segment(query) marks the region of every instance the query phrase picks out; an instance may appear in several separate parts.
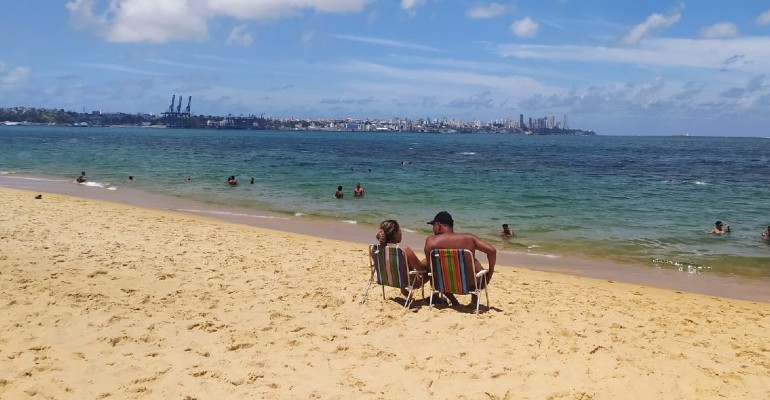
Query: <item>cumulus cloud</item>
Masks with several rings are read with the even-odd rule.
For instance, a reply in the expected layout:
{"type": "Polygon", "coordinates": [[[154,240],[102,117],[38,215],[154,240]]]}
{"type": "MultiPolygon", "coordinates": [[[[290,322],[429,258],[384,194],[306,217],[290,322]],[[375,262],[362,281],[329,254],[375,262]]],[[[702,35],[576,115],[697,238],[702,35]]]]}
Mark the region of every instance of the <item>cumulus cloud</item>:
{"type": "Polygon", "coordinates": [[[0,90],[7,90],[19,86],[27,81],[31,73],[31,69],[25,66],[21,66],[10,69],[6,69],[5,65],[0,61],[0,90]]]}
{"type": "Polygon", "coordinates": [[[247,31],[248,27],[244,25],[240,25],[233,28],[230,33],[226,41],[226,45],[234,46],[249,47],[253,41],[253,37],[251,33],[247,31]]]}
{"type": "Polygon", "coordinates": [[[500,15],[506,11],[506,6],[498,3],[491,3],[486,6],[479,6],[471,8],[466,11],[466,16],[472,19],[488,19],[496,17],[500,15]]]}
{"type": "Polygon", "coordinates": [[[720,38],[724,38],[735,37],[739,35],[739,28],[734,23],[728,22],[721,22],[711,26],[705,27],[699,31],[700,37],[709,39],[720,38]]]}
{"type": "MultiPolygon", "coordinates": [[[[221,16],[237,18],[243,20],[265,20],[283,18],[293,16],[306,9],[329,13],[354,13],[362,11],[369,0],[162,0],[72,0],[66,4],[72,24],[78,28],[92,31],[112,42],[139,42],[162,43],[173,41],[200,41],[208,39],[208,23],[210,19],[221,16]]],[[[242,46],[251,37],[241,31],[239,36],[231,38],[242,46]]],[[[412,0],[413,3],[421,0],[412,0]]]]}
{"type": "Polygon", "coordinates": [[[677,23],[681,18],[681,13],[678,12],[667,16],[657,13],[648,16],[644,22],[633,27],[626,36],[622,39],[622,43],[626,45],[632,45],[638,43],[643,38],[653,31],[671,26],[677,23]]]}
{"type": "Polygon", "coordinates": [[[770,10],[767,10],[758,16],[755,21],[758,25],[766,25],[770,24],[770,10]]]}
{"type": "Polygon", "coordinates": [[[533,20],[529,16],[522,19],[515,21],[510,27],[511,31],[518,37],[533,37],[537,32],[539,28],[539,24],[533,20]]]}

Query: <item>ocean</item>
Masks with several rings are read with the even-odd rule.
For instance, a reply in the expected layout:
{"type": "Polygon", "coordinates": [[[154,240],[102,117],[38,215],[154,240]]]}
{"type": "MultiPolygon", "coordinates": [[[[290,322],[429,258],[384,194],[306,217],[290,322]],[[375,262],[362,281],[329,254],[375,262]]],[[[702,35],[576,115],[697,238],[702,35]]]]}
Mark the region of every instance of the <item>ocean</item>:
{"type": "Polygon", "coordinates": [[[25,187],[32,181],[38,186],[75,185],[74,178],[85,170],[88,190],[133,196],[154,195],[163,209],[163,198],[205,205],[208,214],[229,213],[231,206],[257,216],[263,213],[297,219],[332,221],[371,228],[372,242],[380,220],[395,218],[410,233],[430,235],[427,223],[438,211],[447,210],[454,216],[456,231],[470,231],[493,243],[503,253],[552,258],[571,256],[685,273],[764,279],[770,277],[770,244],[759,235],[770,223],[770,139],[764,138],[720,137],[533,136],[490,134],[439,134],[433,133],[195,130],[139,128],[86,128],[27,126],[0,126],[0,186],[25,187]],[[717,219],[725,222],[733,232],[724,236],[706,235],[717,219]],[[501,239],[497,233],[505,222],[517,233],[513,239],[501,239]],[[358,181],[365,190],[364,198],[354,198],[352,191],[358,181]],[[332,196],[340,184],[346,196],[341,200],[332,196]],[[225,180],[234,175],[240,184],[230,187],[225,180]]]}

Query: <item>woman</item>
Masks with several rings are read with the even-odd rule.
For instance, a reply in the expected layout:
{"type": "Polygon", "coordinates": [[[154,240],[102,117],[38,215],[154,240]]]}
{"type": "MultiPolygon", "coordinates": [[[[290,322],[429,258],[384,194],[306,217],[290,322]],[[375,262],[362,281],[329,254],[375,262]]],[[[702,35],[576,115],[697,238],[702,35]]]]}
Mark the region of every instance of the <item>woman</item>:
{"type": "MultiPolygon", "coordinates": [[[[420,260],[415,253],[409,246],[400,244],[402,240],[402,232],[397,221],[393,220],[385,220],[380,225],[380,229],[376,236],[377,240],[381,246],[387,245],[401,248],[404,252],[410,269],[416,270],[422,272],[427,272],[428,268],[427,263],[420,260]]],[[[421,287],[424,283],[423,274],[419,275],[416,287],[421,287]]]]}

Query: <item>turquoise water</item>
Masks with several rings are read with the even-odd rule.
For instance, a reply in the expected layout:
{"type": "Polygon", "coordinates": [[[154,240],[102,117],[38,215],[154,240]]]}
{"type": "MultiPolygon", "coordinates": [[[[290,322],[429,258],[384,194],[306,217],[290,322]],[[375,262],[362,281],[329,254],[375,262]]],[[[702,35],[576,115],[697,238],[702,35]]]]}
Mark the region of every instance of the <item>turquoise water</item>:
{"type": "Polygon", "coordinates": [[[428,220],[441,209],[454,214],[457,230],[477,233],[505,251],[551,255],[577,255],[681,271],[759,277],[770,277],[770,244],[761,240],[760,232],[770,224],[770,140],[764,138],[564,136],[535,136],[476,134],[367,133],[34,127],[0,127],[0,174],[9,178],[41,177],[70,182],[83,170],[94,189],[125,191],[129,174],[135,177],[131,189],[220,205],[237,206],[289,215],[354,222],[372,227],[384,219],[394,218],[411,231],[429,234],[428,220]],[[719,238],[705,234],[718,218],[731,226],[733,233],[719,238]],[[497,236],[501,223],[510,223],[518,236],[505,242],[497,236]],[[352,191],[357,181],[367,190],[365,198],[353,198],[352,191]],[[332,196],[339,184],[344,188],[346,198],[339,200],[332,196]],[[225,179],[234,174],[241,184],[229,187],[225,179]]]}

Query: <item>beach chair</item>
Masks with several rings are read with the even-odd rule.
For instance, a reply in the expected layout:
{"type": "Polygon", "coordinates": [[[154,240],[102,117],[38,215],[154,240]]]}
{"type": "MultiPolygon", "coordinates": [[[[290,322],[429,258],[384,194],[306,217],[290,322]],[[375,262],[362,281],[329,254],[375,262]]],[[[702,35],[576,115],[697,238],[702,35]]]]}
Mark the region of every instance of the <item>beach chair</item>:
{"type": "Polygon", "coordinates": [[[394,287],[400,289],[404,289],[408,292],[403,308],[408,309],[413,300],[413,295],[417,281],[420,277],[421,272],[416,270],[410,270],[408,264],[407,258],[404,250],[395,246],[384,246],[377,244],[369,245],[369,255],[371,271],[370,279],[364,291],[362,299],[359,304],[363,304],[367,297],[369,289],[376,279],[376,283],[381,285],[383,297],[385,300],[385,286],[394,287]]]}
{"type": "Polygon", "coordinates": [[[478,314],[480,302],[480,293],[483,289],[486,296],[487,308],[489,310],[489,297],[486,289],[488,270],[485,269],[475,273],[473,252],[465,249],[433,249],[430,255],[430,268],[431,288],[429,309],[432,309],[434,294],[447,293],[464,295],[469,294],[475,295],[476,301],[475,313],[478,314]]]}

